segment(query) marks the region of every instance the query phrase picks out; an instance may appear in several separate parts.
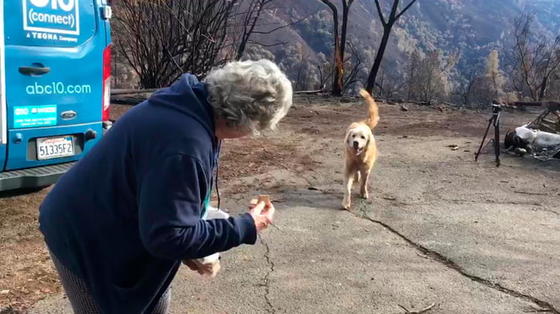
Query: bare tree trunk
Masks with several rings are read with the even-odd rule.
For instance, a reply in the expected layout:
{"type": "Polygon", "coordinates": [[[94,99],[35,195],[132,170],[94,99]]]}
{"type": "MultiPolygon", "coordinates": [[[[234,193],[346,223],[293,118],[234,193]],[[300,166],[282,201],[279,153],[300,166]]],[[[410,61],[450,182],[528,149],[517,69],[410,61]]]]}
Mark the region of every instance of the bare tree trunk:
{"type": "Polygon", "coordinates": [[[341,36],[340,51],[341,59],[344,60],[345,56],[346,44],[347,38],[347,34],[348,20],[350,7],[352,4],[353,0],[350,0],[347,4],[345,0],[342,1],[343,9],[342,21],[341,36]]]}
{"type": "Polygon", "coordinates": [[[344,67],[338,35],[338,30],[335,36],[335,40],[338,42],[335,45],[335,67],[333,84],[332,89],[332,96],[341,96],[342,92],[342,81],[344,73],[344,67]]]}
{"type": "Polygon", "coordinates": [[[390,27],[384,27],[384,31],[382,39],[376,55],[375,61],[369,74],[366,86],[366,90],[371,94],[375,85],[376,80],[378,72],[380,68],[384,55],[390,34],[392,26],[390,27]]]}
{"type": "MultiPolygon", "coordinates": [[[[257,25],[260,19],[262,14],[265,7],[274,0],[250,0],[250,1],[246,8],[242,9],[246,10],[245,15],[243,19],[241,19],[243,27],[237,40],[239,41],[235,55],[235,60],[240,60],[243,56],[248,44],[251,37],[254,33],[257,25]]],[[[233,36],[237,36],[234,33],[233,36]]]]}
{"type": "Polygon", "coordinates": [[[548,85],[548,76],[544,76],[546,77],[543,77],[543,80],[541,84],[539,92],[537,101],[542,101],[545,97],[547,91],[548,85]]]}
{"type": "Polygon", "coordinates": [[[350,8],[355,0],[342,0],[343,13],[342,18],[342,24],[340,46],[340,64],[337,65],[337,70],[339,73],[337,91],[340,89],[339,96],[345,88],[344,79],[344,74],[345,76],[344,69],[345,53],[346,47],[347,37],[348,17],[349,19],[350,8]]]}
{"type": "Polygon", "coordinates": [[[333,62],[334,68],[334,76],[332,90],[332,95],[336,96],[340,96],[342,90],[341,81],[342,83],[343,66],[341,57],[340,42],[339,29],[338,10],[336,6],[332,2],[328,0],[321,0],[324,4],[328,6],[332,13],[333,19],[333,31],[334,49],[333,53],[334,63],[333,62]]]}
{"type": "Polygon", "coordinates": [[[344,69],[345,53],[347,37],[347,32],[349,13],[354,0],[342,0],[342,27],[340,31],[339,30],[338,8],[329,0],[321,0],[324,4],[328,6],[332,12],[333,18],[333,26],[334,48],[333,54],[334,62],[334,68],[333,70],[334,74],[332,90],[331,92],[333,96],[341,96],[344,89],[344,69]]]}
{"type": "Polygon", "coordinates": [[[366,85],[366,90],[371,94],[375,85],[376,80],[380,67],[388,42],[392,28],[394,24],[417,0],[411,0],[407,6],[399,13],[397,13],[400,1],[401,0],[393,0],[393,4],[388,19],[386,20],[383,13],[380,5],[379,0],[375,0],[376,6],[380,20],[383,26],[383,34],[382,38],[374,63],[370,72],[368,78],[366,85]]]}

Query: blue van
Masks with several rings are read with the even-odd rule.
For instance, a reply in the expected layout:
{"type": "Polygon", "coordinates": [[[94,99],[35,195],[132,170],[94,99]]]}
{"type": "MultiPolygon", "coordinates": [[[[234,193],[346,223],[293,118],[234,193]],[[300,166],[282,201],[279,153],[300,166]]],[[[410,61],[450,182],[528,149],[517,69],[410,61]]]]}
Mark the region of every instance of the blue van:
{"type": "Polygon", "coordinates": [[[111,67],[111,41],[109,21],[111,14],[110,2],[106,0],[0,0],[0,95],[0,191],[24,188],[36,188],[52,184],[77,160],[86,154],[101,138],[105,129],[110,127],[109,114],[111,67]]]}

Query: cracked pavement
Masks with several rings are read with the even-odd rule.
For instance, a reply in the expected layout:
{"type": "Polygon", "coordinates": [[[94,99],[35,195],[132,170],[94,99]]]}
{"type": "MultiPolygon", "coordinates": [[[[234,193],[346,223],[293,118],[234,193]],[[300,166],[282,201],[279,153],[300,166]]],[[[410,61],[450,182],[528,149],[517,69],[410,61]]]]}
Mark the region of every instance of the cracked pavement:
{"type": "Polygon", "coordinates": [[[259,237],[261,244],[266,248],[264,256],[267,262],[270,266],[270,270],[268,271],[263,279],[263,285],[265,288],[265,296],[266,303],[268,307],[267,312],[271,313],[275,313],[276,309],[275,308],[271,302],[270,297],[270,276],[274,271],[275,264],[274,263],[270,256],[270,247],[262,237],[263,236],[259,236],[259,237]]]}
{"type": "MultiPolygon", "coordinates": [[[[371,180],[370,200],[364,201],[354,196],[352,211],[339,210],[342,194],[342,164],[341,135],[348,122],[360,116],[360,110],[348,109],[348,116],[343,115],[332,128],[317,135],[302,132],[304,123],[293,116],[305,110],[315,110],[320,118],[340,108],[316,107],[295,110],[282,131],[271,138],[271,143],[292,143],[299,154],[305,154],[313,160],[312,167],[296,167],[277,165],[257,175],[229,179],[224,185],[224,207],[239,213],[255,194],[270,193],[277,208],[275,223],[280,229],[269,228],[255,245],[238,248],[222,255],[222,272],[214,279],[203,279],[183,267],[173,284],[171,313],[404,313],[403,307],[413,311],[437,304],[426,313],[524,313],[537,312],[560,313],[560,195],[559,184],[560,162],[543,163],[505,155],[500,168],[495,168],[490,155],[483,155],[478,165],[471,160],[480,138],[463,130],[475,119],[483,132],[485,115],[465,115],[463,125],[455,131],[438,132],[436,114],[411,106],[411,112],[400,113],[398,109],[386,105],[381,107],[381,127],[377,135],[380,156],[371,180]],[[434,130],[428,135],[414,129],[410,120],[413,116],[434,130]],[[447,145],[461,145],[460,151],[452,151],[447,145]],[[402,129],[392,129],[388,122],[399,125],[402,129]],[[240,192],[232,188],[248,187],[240,192]]],[[[59,313],[69,307],[61,295],[41,301],[30,313],[59,313]]],[[[508,121],[506,116],[505,125],[516,125],[517,120],[508,121]]],[[[316,127],[325,128],[328,124],[317,122],[316,127]]]]}

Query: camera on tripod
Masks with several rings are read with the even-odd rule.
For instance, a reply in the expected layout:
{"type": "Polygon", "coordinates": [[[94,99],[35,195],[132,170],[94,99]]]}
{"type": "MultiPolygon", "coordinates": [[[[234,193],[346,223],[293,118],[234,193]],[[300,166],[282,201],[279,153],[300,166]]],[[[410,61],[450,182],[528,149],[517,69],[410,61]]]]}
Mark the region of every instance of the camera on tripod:
{"type": "Polygon", "coordinates": [[[478,161],[478,158],[486,141],[486,138],[491,127],[494,126],[494,138],[492,139],[493,143],[496,161],[496,166],[499,167],[500,165],[500,121],[501,113],[503,109],[503,105],[497,102],[498,101],[493,101],[491,105],[492,107],[492,115],[488,122],[488,125],[485,132],[481,143],[478,150],[475,154],[475,161],[478,161]]]}
{"type": "Polygon", "coordinates": [[[502,104],[496,103],[492,103],[492,112],[496,114],[502,111],[503,109],[502,104]]]}

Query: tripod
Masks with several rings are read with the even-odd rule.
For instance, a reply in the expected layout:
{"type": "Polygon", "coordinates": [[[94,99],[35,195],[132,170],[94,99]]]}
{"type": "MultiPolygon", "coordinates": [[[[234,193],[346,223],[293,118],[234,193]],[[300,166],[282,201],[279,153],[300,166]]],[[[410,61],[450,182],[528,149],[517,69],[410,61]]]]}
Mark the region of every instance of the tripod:
{"type": "Polygon", "coordinates": [[[495,154],[496,158],[496,167],[500,167],[500,138],[499,129],[501,113],[502,109],[501,105],[497,104],[492,104],[492,115],[489,121],[481,143],[479,148],[475,156],[475,161],[477,161],[485,142],[487,136],[491,126],[494,125],[494,137],[493,141],[495,154]]]}

